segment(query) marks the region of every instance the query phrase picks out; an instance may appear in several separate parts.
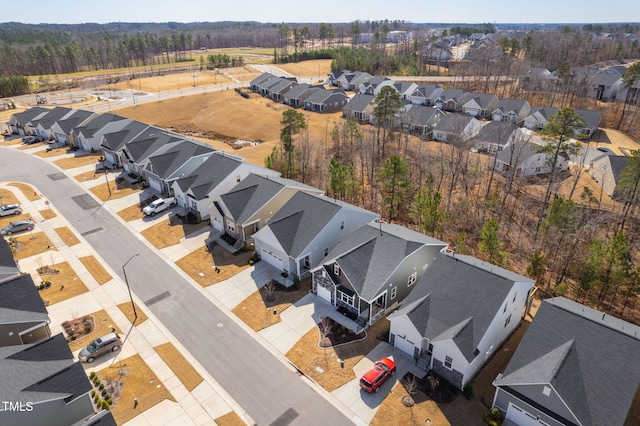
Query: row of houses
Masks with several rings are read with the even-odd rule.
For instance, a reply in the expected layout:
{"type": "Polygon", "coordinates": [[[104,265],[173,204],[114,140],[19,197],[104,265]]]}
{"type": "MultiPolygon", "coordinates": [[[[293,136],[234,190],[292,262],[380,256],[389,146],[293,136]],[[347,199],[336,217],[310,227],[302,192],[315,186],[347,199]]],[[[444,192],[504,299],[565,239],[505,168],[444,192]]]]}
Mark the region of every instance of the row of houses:
{"type": "Polygon", "coordinates": [[[30,274],[22,274],[5,239],[0,239],[0,376],[0,393],[2,400],[0,407],[0,425],[66,426],[70,425],[89,426],[116,426],[115,421],[110,411],[95,412],[90,392],[93,388],[80,362],[75,360],[67,342],[62,334],[51,335],[48,312],[30,274]]]}

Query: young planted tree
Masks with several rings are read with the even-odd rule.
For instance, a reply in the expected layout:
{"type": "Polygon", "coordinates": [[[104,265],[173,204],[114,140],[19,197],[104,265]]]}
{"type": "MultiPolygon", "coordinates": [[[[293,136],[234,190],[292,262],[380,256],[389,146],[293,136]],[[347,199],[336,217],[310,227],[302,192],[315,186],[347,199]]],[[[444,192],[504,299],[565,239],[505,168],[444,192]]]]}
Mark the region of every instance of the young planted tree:
{"type": "Polygon", "coordinates": [[[627,157],[627,166],[621,172],[620,177],[620,181],[616,189],[620,192],[620,196],[623,202],[622,218],[619,227],[620,230],[624,230],[627,219],[631,216],[638,217],[638,209],[640,205],[640,150],[635,150],[631,152],[632,155],[627,157]]]}
{"type": "Polygon", "coordinates": [[[437,233],[441,235],[442,231],[442,225],[447,219],[447,212],[441,207],[442,201],[442,196],[439,192],[435,191],[433,186],[434,182],[433,176],[429,175],[424,185],[421,186],[414,199],[411,209],[411,216],[427,234],[435,237],[437,233]]]}
{"type": "Polygon", "coordinates": [[[500,238],[499,231],[499,224],[496,218],[491,218],[486,222],[481,231],[480,236],[481,240],[478,245],[479,250],[489,256],[488,261],[491,263],[499,266],[503,265],[507,258],[507,253],[503,251],[504,243],[500,238]]]}
{"type": "Polygon", "coordinates": [[[379,179],[382,184],[382,191],[385,203],[385,208],[387,209],[389,223],[395,218],[401,206],[405,200],[411,184],[408,178],[409,165],[401,159],[398,155],[393,154],[383,162],[383,166],[378,175],[379,179]]]}
{"type": "Polygon", "coordinates": [[[294,153],[295,149],[294,144],[295,138],[302,130],[307,128],[307,124],[303,114],[293,109],[287,109],[282,115],[280,136],[283,152],[285,156],[285,168],[284,170],[286,178],[293,178],[295,169],[294,158],[294,153]]]}

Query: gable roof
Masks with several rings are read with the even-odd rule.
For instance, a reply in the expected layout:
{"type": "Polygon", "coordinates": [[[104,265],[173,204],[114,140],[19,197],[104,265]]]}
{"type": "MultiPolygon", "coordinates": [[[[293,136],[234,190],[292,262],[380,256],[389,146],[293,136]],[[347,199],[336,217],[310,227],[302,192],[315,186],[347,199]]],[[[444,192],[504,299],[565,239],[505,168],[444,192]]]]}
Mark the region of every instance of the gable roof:
{"type": "Polygon", "coordinates": [[[190,159],[208,153],[213,153],[215,150],[209,146],[186,140],[169,145],[164,153],[162,148],[158,149],[149,159],[155,174],[164,179],[169,177],[190,159]]]}
{"type": "Polygon", "coordinates": [[[75,133],[79,134],[81,133],[86,139],[91,137],[109,123],[129,119],[110,113],[104,113],[102,114],[98,114],[88,122],[84,125],[75,128],[75,133]]]}
{"type": "Polygon", "coordinates": [[[534,113],[539,113],[541,116],[547,120],[553,115],[556,114],[559,109],[554,107],[537,106],[533,106],[528,115],[530,116],[536,114],[534,113]]]}
{"type": "Polygon", "coordinates": [[[350,98],[350,99],[347,103],[343,108],[343,110],[354,111],[364,111],[367,107],[371,105],[375,98],[375,95],[363,94],[358,93],[350,98]]]}
{"type": "Polygon", "coordinates": [[[457,254],[439,253],[436,258],[404,302],[404,306],[391,316],[407,315],[422,336],[434,341],[450,338],[454,340],[465,357],[469,361],[475,357],[475,349],[487,330],[513,286],[515,282],[529,281],[533,286],[533,281],[515,273],[471,257],[457,254]]]}
{"type": "Polygon", "coordinates": [[[251,173],[230,191],[220,197],[226,206],[231,218],[236,222],[242,224],[261,208],[278,193],[284,188],[284,185],[270,178],[264,177],[251,173]]]}
{"type": "Polygon", "coordinates": [[[584,110],[576,109],[575,112],[580,115],[583,120],[587,125],[586,128],[595,128],[599,127],[601,119],[601,112],[597,110],[584,110]]]}
{"type": "Polygon", "coordinates": [[[29,122],[36,118],[49,112],[51,110],[47,108],[37,107],[32,107],[22,112],[13,114],[12,116],[13,120],[18,124],[24,125],[24,124],[29,122]]]}
{"type": "Polygon", "coordinates": [[[398,82],[394,82],[393,87],[401,94],[402,94],[406,92],[411,89],[411,88],[416,86],[416,84],[412,82],[407,82],[402,81],[398,82]]]}
{"type": "Polygon", "coordinates": [[[219,184],[237,168],[243,163],[237,159],[224,154],[225,152],[217,151],[192,172],[190,176],[178,180],[178,185],[185,193],[191,191],[196,200],[201,200],[208,196],[209,192],[215,188],[219,184]]]}
{"type": "Polygon", "coordinates": [[[500,110],[503,114],[507,114],[512,112],[518,115],[528,106],[528,102],[525,100],[506,99],[502,99],[499,104],[496,110],[500,110]]]}
{"type": "Polygon", "coordinates": [[[437,253],[448,245],[443,242],[400,226],[383,223],[374,224],[370,223],[360,227],[347,235],[331,250],[328,257],[337,263],[359,296],[368,301],[375,299],[391,275],[406,258],[423,246],[428,245],[434,246],[437,253]]]}
{"type": "Polygon", "coordinates": [[[27,274],[6,282],[0,284],[0,323],[30,321],[40,320],[44,321],[48,320],[48,312],[31,276],[27,274]]]}
{"type": "Polygon", "coordinates": [[[116,132],[104,134],[101,146],[115,152],[122,148],[126,143],[132,140],[146,129],[149,125],[136,121],[131,121],[122,129],[116,132]]]}
{"type": "Polygon", "coordinates": [[[610,155],[608,157],[611,167],[612,173],[615,179],[616,183],[619,183],[620,178],[622,170],[626,168],[628,164],[628,158],[625,156],[620,156],[610,155]]]}
{"type": "Polygon", "coordinates": [[[32,123],[35,127],[38,125],[42,126],[44,129],[48,129],[59,120],[60,120],[72,111],[72,109],[64,107],[55,107],[46,114],[38,118],[33,120],[32,123]]]}
{"type": "Polygon", "coordinates": [[[11,279],[16,277],[20,274],[20,269],[19,269],[8,242],[4,238],[0,242],[0,281],[7,279],[11,279]]]}
{"type": "Polygon", "coordinates": [[[410,103],[411,108],[402,116],[401,120],[405,123],[416,126],[425,126],[437,115],[439,120],[445,115],[439,109],[420,105],[411,105],[410,103]]]}
{"type": "MultiPolygon", "coordinates": [[[[640,381],[640,364],[636,361],[640,350],[640,327],[634,325],[567,299],[560,297],[544,300],[502,376],[496,380],[496,386],[509,386],[550,383],[582,424],[624,424],[638,390],[640,381]]],[[[543,406],[545,401],[539,401],[543,406]]]]}
{"type": "Polygon", "coordinates": [[[484,125],[483,125],[479,132],[475,137],[475,140],[480,141],[488,141],[500,145],[504,145],[507,143],[518,126],[514,122],[491,121],[484,125]]]}
{"type": "Polygon", "coordinates": [[[95,114],[94,112],[85,110],[74,110],[73,114],[67,118],[62,120],[58,120],[58,124],[63,131],[68,134],[78,125],[84,122],[90,117],[95,114]]]}
{"type": "Polygon", "coordinates": [[[471,121],[476,119],[473,117],[468,115],[458,114],[448,114],[443,116],[435,126],[434,129],[435,130],[452,133],[461,133],[468,126],[471,121]]]}
{"type": "Polygon", "coordinates": [[[459,102],[465,104],[473,100],[483,109],[488,109],[492,101],[499,99],[493,94],[477,93],[466,93],[459,98],[459,102]]]}
{"type": "Polygon", "coordinates": [[[169,144],[174,144],[179,141],[184,139],[181,135],[175,134],[153,126],[150,126],[132,140],[125,144],[126,148],[131,159],[138,163],[152,155],[160,148],[169,144]]]}
{"type": "Polygon", "coordinates": [[[299,83],[301,84],[297,84],[290,88],[288,92],[286,93],[285,98],[294,99],[295,99],[299,96],[305,91],[309,88],[313,86],[307,83],[299,83]]]}
{"type": "Polygon", "coordinates": [[[441,93],[439,97],[443,99],[446,102],[450,100],[458,101],[461,96],[466,93],[464,90],[455,88],[450,88],[446,89],[441,93]]]}
{"type": "Polygon", "coordinates": [[[436,84],[425,83],[418,86],[418,87],[414,92],[413,96],[421,95],[426,98],[428,98],[432,95],[434,91],[440,88],[441,87],[436,84]]]}
{"type": "Polygon", "coordinates": [[[316,90],[312,92],[310,96],[305,99],[305,103],[320,104],[325,103],[331,96],[338,95],[342,95],[345,99],[347,96],[342,89],[335,89],[333,90],[316,90]]]}

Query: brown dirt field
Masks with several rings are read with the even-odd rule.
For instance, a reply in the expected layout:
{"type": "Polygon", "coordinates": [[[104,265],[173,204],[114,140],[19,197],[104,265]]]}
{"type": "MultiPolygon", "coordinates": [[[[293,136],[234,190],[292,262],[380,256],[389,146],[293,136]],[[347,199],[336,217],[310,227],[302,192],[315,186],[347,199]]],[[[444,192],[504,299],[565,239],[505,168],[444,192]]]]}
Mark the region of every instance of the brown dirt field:
{"type": "Polygon", "coordinates": [[[233,411],[228,413],[215,419],[214,420],[215,424],[219,426],[246,426],[246,423],[233,411]]]}
{"type": "Polygon", "coordinates": [[[67,262],[63,262],[50,266],[60,271],[56,274],[49,274],[41,275],[41,279],[53,282],[50,287],[40,291],[41,298],[50,304],[54,304],[71,298],[89,291],[83,281],[78,277],[76,273],[67,262]]]}
{"type": "Polygon", "coordinates": [[[100,200],[105,201],[113,199],[121,198],[140,191],[140,187],[138,185],[134,185],[125,180],[119,184],[116,185],[114,178],[107,183],[104,183],[90,188],[90,191],[94,193],[100,200]]]}
{"type": "Polygon", "coordinates": [[[18,204],[19,202],[18,198],[15,196],[11,190],[4,188],[0,188],[0,204],[18,204]]]}
{"type": "MultiPolygon", "coordinates": [[[[132,302],[125,302],[117,305],[120,310],[124,313],[127,318],[129,322],[133,324],[135,317],[131,303],[132,302]]],[[[134,303],[136,310],[137,317],[136,324],[137,326],[148,319],[148,316],[140,309],[138,305],[134,303]]]]}
{"type": "Polygon", "coordinates": [[[142,231],[141,235],[147,239],[151,244],[160,249],[180,243],[180,239],[205,227],[209,226],[209,221],[204,221],[199,224],[170,225],[169,220],[165,219],[159,223],[148,228],[142,231]]]}
{"type": "Polygon", "coordinates": [[[12,182],[8,185],[16,187],[22,191],[24,195],[28,198],[29,201],[34,201],[40,199],[41,197],[36,191],[34,188],[27,184],[23,183],[16,182],[12,182]]]}
{"type": "Polygon", "coordinates": [[[333,348],[321,349],[318,345],[320,335],[317,326],[312,329],[302,337],[286,355],[293,364],[327,391],[331,392],[355,378],[353,367],[381,341],[377,339],[389,329],[389,323],[386,318],[380,320],[367,330],[367,337],[363,340],[353,342],[333,348]],[[344,369],[337,361],[338,357],[344,361],[344,369]],[[321,367],[325,372],[319,373],[315,367],[321,367]]]}
{"type": "Polygon", "coordinates": [[[176,264],[180,268],[199,284],[204,287],[226,280],[249,266],[248,261],[253,253],[249,251],[235,255],[229,252],[217,244],[211,252],[207,252],[206,247],[202,247],[188,255],[177,261],[176,264]],[[216,265],[220,268],[220,272],[216,273],[214,269],[216,265]]]}
{"type": "Polygon", "coordinates": [[[411,408],[407,407],[402,403],[402,399],[408,395],[402,384],[398,382],[394,386],[389,394],[383,401],[376,413],[370,424],[371,426],[400,425],[412,425],[425,424],[426,420],[430,420],[430,425],[437,426],[451,425],[434,400],[430,400],[418,402],[411,408]]]}
{"type": "Polygon", "coordinates": [[[236,307],[232,309],[233,313],[256,332],[281,321],[280,316],[282,312],[307,294],[311,289],[311,278],[301,281],[299,290],[289,292],[281,291],[275,291],[273,295],[275,299],[271,302],[267,301],[266,294],[264,286],[241,302],[236,307]],[[276,314],[272,313],[275,309],[276,314]]]}
{"type": "Polygon", "coordinates": [[[13,236],[18,246],[16,249],[14,257],[17,259],[23,259],[37,254],[44,253],[50,250],[57,250],[51,241],[46,236],[44,232],[39,232],[28,235],[13,236]]]}
{"type": "Polygon", "coordinates": [[[134,205],[129,207],[118,212],[117,213],[121,218],[128,222],[135,220],[144,218],[145,216],[141,209],[138,205],[134,205]]]}
{"type": "Polygon", "coordinates": [[[199,384],[203,382],[203,378],[183,356],[172,343],[165,343],[165,344],[154,347],[155,350],[183,384],[191,393],[199,384]]]}
{"type": "Polygon", "coordinates": [[[1,144],[5,146],[11,146],[18,145],[22,143],[22,138],[14,138],[16,139],[6,140],[0,141],[1,144]]]}
{"type": "Polygon", "coordinates": [[[140,356],[136,354],[98,372],[101,379],[114,380],[124,380],[124,386],[118,402],[111,407],[111,411],[117,424],[123,424],[130,420],[136,416],[166,399],[175,401],[170,392],[163,386],[161,382],[140,356]],[[134,398],[137,398],[138,403],[134,409],[134,398]],[[119,372],[126,372],[126,375],[119,376],[119,372]]]}
{"type": "Polygon", "coordinates": [[[66,245],[70,247],[81,242],[79,240],[72,231],[67,227],[62,227],[60,228],[56,228],[54,229],[56,232],[65,243],[66,245]]]}
{"type": "Polygon", "coordinates": [[[186,72],[159,76],[139,78],[123,81],[110,85],[111,89],[133,90],[152,93],[184,89],[192,89],[194,86],[199,87],[209,85],[229,83],[234,81],[230,78],[221,74],[224,70],[217,71],[211,70],[206,71],[186,72]]]}
{"type": "Polygon", "coordinates": [[[331,64],[332,60],[327,59],[325,60],[315,60],[305,61],[297,63],[281,64],[273,65],[276,67],[299,78],[309,76],[327,76],[331,71],[331,64]]]}
{"type": "MultiPolygon", "coordinates": [[[[86,346],[95,339],[111,332],[112,332],[112,326],[115,328],[117,333],[121,334],[120,330],[104,309],[90,314],[94,320],[94,328],[91,333],[85,335],[75,340],[68,342],[72,352],[86,346]]],[[[74,318],[69,318],[68,320],[74,319],[78,316],[74,316],[74,318]]]]}
{"type": "Polygon", "coordinates": [[[77,175],[73,177],[80,182],[83,182],[97,179],[101,177],[103,177],[104,173],[95,173],[94,171],[90,171],[77,175]]]}
{"type": "Polygon", "coordinates": [[[79,259],[81,262],[87,269],[91,274],[96,281],[101,285],[111,280],[112,276],[107,272],[99,261],[93,256],[80,257],[79,259]]]}
{"type": "Polygon", "coordinates": [[[74,156],[56,160],[53,163],[64,169],[69,169],[83,166],[91,164],[95,164],[99,162],[99,158],[102,157],[101,152],[97,152],[93,153],[89,153],[82,155],[78,156],[74,156]]]}
{"type": "Polygon", "coordinates": [[[53,218],[57,216],[55,212],[51,209],[47,209],[45,210],[41,210],[38,212],[42,215],[45,220],[53,218]]]}

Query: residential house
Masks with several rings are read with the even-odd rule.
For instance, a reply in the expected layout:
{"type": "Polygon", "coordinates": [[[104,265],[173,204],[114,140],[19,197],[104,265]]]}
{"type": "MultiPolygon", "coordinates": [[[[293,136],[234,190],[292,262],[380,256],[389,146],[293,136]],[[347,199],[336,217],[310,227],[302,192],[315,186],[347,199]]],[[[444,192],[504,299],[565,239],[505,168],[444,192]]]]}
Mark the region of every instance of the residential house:
{"type": "Polygon", "coordinates": [[[442,142],[454,142],[452,143],[466,142],[478,134],[482,126],[480,122],[474,117],[468,115],[456,114],[449,114],[441,117],[440,119],[433,129],[433,139],[442,142]]]}
{"type": "Polygon", "coordinates": [[[378,95],[383,87],[390,86],[394,84],[393,80],[392,80],[387,77],[374,76],[365,82],[360,84],[359,91],[360,94],[373,95],[374,97],[378,95]]]}
{"type": "Polygon", "coordinates": [[[137,121],[129,121],[125,126],[115,132],[103,133],[101,135],[100,147],[102,148],[105,159],[105,166],[112,168],[117,167],[123,167],[123,163],[128,162],[128,159],[121,160],[121,152],[126,143],[131,141],[149,127],[148,125],[137,121]]]}
{"type": "Polygon", "coordinates": [[[410,95],[410,102],[418,105],[433,106],[436,98],[441,95],[444,91],[444,89],[435,84],[422,84],[410,95]]]}
{"type": "Polygon", "coordinates": [[[324,86],[313,86],[309,84],[304,83],[293,86],[284,94],[283,103],[284,103],[292,107],[299,107],[304,106],[304,100],[311,95],[314,91],[319,90],[325,90],[324,86]]]}
{"type": "Polygon", "coordinates": [[[457,112],[461,111],[462,107],[462,103],[459,101],[466,92],[462,89],[450,88],[445,90],[434,99],[433,105],[438,108],[444,111],[453,112],[457,112]]]}
{"type": "Polygon", "coordinates": [[[526,312],[534,282],[530,279],[499,267],[468,256],[449,253],[439,253],[398,311],[390,315],[390,343],[417,360],[417,365],[427,370],[432,370],[461,390],[466,385],[514,330],[526,312]]]}
{"type": "Polygon", "coordinates": [[[0,242],[0,284],[6,281],[16,278],[20,275],[20,269],[14,258],[11,248],[6,240],[3,238],[0,242]]]}
{"type": "MultiPolygon", "coordinates": [[[[173,182],[172,189],[178,204],[188,211],[198,215],[203,219],[209,218],[210,212],[209,206],[221,195],[231,190],[234,186],[251,173],[273,176],[279,176],[278,172],[248,163],[242,161],[239,157],[220,151],[216,151],[188,175],[173,182]]],[[[221,223],[212,222],[212,226],[216,229],[222,231],[221,223]]]]}
{"type": "MultiPolygon", "coordinates": [[[[46,307],[31,276],[26,274],[0,283],[0,347],[36,343],[50,337],[51,333],[49,326],[50,321],[46,307]]],[[[7,245],[3,240],[1,245],[7,245]]]]}
{"type": "Polygon", "coordinates": [[[399,30],[389,31],[386,35],[386,42],[391,43],[399,43],[403,42],[404,43],[409,42],[413,40],[413,33],[409,31],[399,30]]]}
{"type": "Polygon", "coordinates": [[[610,67],[599,71],[588,81],[589,87],[588,95],[594,99],[603,101],[624,100],[627,94],[627,90],[623,86],[622,77],[626,71],[627,67],[621,65],[610,67]]]}
{"type": "Polygon", "coordinates": [[[396,82],[392,85],[399,94],[400,98],[404,101],[405,100],[409,100],[414,91],[418,89],[418,84],[411,82],[396,82]]]}
{"type": "Polygon", "coordinates": [[[314,196],[299,190],[271,219],[264,227],[254,234],[256,252],[265,262],[286,273],[299,278],[303,277],[325,260],[331,249],[350,232],[361,226],[378,218],[377,214],[331,198],[314,196]]]}
{"type": "Polygon", "coordinates": [[[478,152],[487,152],[492,154],[503,149],[508,144],[513,143],[513,139],[517,128],[516,124],[512,122],[491,121],[484,125],[474,139],[474,146],[478,152]]]}
{"type": "Polygon", "coordinates": [[[172,185],[174,181],[189,175],[201,164],[207,160],[213,154],[215,150],[204,144],[186,140],[171,144],[165,145],[157,150],[148,159],[144,168],[144,175],[150,187],[164,197],[173,196],[172,185]]]}
{"type": "Polygon", "coordinates": [[[401,116],[401,122],[402,128],[414,134],[428,138],[432,136],[433,130],[438,123],[445,115],[441,110],[434,108],[421,105],[408,104],[405,107],[406,112],[401,116]]]}
{"type": "Polygon", "coordinates": [[[526,100],[502,99],[496,109],[492,111],[492,121],[498,121],[511,122],[517,125],[521,125],[529,114],[531,108],[529,104],[526,100]]]}
{"type": "Polygon", "coordinates": [[[297,80],[295,77],[287,78],[281,77],[280,79],[267,87],[264,95],[269,98],[276,102],[282,102],[287,91],[291,89],[291,87],[297,84],[297,80]]]}
{"type": "Polygon", "coordinates": [[[276,76],[270,73],[262,73],[262,74],[250,81],[250,82],[249,86],[252,91],[257,92],[258,92],[260,85],[261,85],[268,80],[273,78],[277,78],[276,76]]]}
{"type": "Polygon", "coordinates": [[[524,127],[531,130],[539,130],[543,128],[547,123],[550,117],[556,114],[559,108],[538,106],[533,106],[524,120],[524,127]]]}
{"type": "Polygon", "coordinates": [[[422,277],[439,252],[447,247],[446,243],[400,226],[383,223],[368,223],[354,230],[340,240],[319,267],[312,270],[313,282],[312,291],[321,298],[355,317],[356,323],[365,328],[370,326],[387,313],[396,308],[411,292],[415,283],[422,277]]]}
{"type": "Polygon", "coordinates": [[[444,46],[443,43],[436,43],[430,47],[425,50],[425,55],[427,59],[441,61],[447,61],[453,59],[453,54],[449,46],[444,46]]]}
{"type": "Polygon", "coordinates": [[[488,119],[491,117],[491,113],[497,108],[500,102],[498,98],[493,94],[475,93],[465,93],[459,98],[459,102],[461,105],[462,113],[481,119],[488,119]]]}
{"type": "Polygon", "coordinates": [[[279,177],[258,175],[251,173],[228,192],[222,195],[209,207],[211,220],[215,229],[222,229],[241,243],[248,240],[252,235],[266,225],[276,212],[299,191],[301,191],[320,196],[324,194],[322,190],[305,185],[292,180],[279,177]]]}
{"type": "Polygon", "coordinates": [[[622,171],[628,166],[628,158],[624,156],[611,155],[603,154],[591,162],[589,166],[589,174],[602,190],[611,197],[617,196],[617,188],[620,181],[622,171]]]}
{"type": "Polygon", "coordinates": [[[340,71],[335,71],[331,72],[328,76],[328,81],[331,86],[340,87],[341,87],[341,83],[340,83],[339,79],[346,74],[352,73],[352,71],[348,70],[342,70],[340,71]]]}
{"type": "Polygon", "coordinates": [[[375,98],[375,95],[359,94],[352,96],[342,110],[342,114],[344,118],[355,117],[360,123],[368,122],[372,116],[372,113],[375,107],[373,102],[375,98]]]}
{"type": "Polygon", "coordinates": [[[359,71],[345,71],[335,78],[333,86],[334,85],[347,91],[354,91],[359,90],[361,84],[365,83],[374,77],[368,73],[359,71]]]}
{"type": "Polygon", "coordinates": [[[72,130],[72,136],[69,141],[70,146],[78,148],[85,151],[100,150],[103,135],[120,131],[127,125],[133,121],[111,113],[104,113],[92,117],[89,121],[82,125],[77,127],[72,130]]]}
{"type": "Polygon", "coordinates": [[[565,298],[558,297],[544,300],[503,373],[498,375],[493,384],[496,388],[493,406],[499,408],[505,416],[504,424],[561,426],[566,425],[631,425],[638,424],[640,408],[639,390],[640,378],[640,364],[636,361],[640,350],[640,327],[565,298]]]}
{"type": "Polygon", "coordinates": [[[546,68],[538,68],[530,67],[519,80],[519,86],[525,90],[539,90],[550,91],[555,89],[559,83],[559,78],[546,68]]]}
{"type": "Polygon", "coordinates": [[[66,426],[79,423],[95,414],[90,392],[93,388],[82,365],[74,359],[68,344],[62,334],[58,334],[45,340],[32,344],[0,347],[0,369],[2,376],[0,383],[0,392],[5,403],[0,413],[0,425],[56,426],[66,426]]]}
{"type": "Polygon", "coordinates": [[[345,106],[349,99],[349,98],[343,90],[338,89],[334,90],[316,90],[304,100],[304,109],[306,110],[318,112],[330,112],[340,110],[345,106]]]}
{"type": "Polygon", "coordinates": [[[29,134],[39,136],[46,140],[49,140],[53,138],[53,134],[51,128],[57,121],[62,120],[70,116],[75,111],[65,107],[56,107],[47,113],[37,118],[30,121],[28,125],[32,128],[29,134]]]}
{"type": "Polygon", "coordinates": [[[162,147],[169,145],[174,145],[179,142],[184,140],[184,136],[153,126],[149,126],[142,132],[129,142],[125,143],[120,152],[121,162],[125,173],[132,174],[144,179],[144,170],[149,157],[155,153],[162,147]]]}
{"type": "Polygon", "coordinates": [[[27,124],[49,112],[50,110],[46,108],[37,107],[33,107],[19,113],[12,114],[7,123],[10,133],[12,134],[24,136],[25,135],[29,135],[27,127],[26,128],[27,124]]]}
{"type": "Polygon", "coordinates": [[[51,125],[51,135],[58,145],[68,145],[73,136],[73,130],[77,127],[89,121],[94,117],[98,117],[98,114],[90,111],[82,110],[72,110],[71,115],[67,115],[66,118],[57,121],[51,125]]]}
{"type": "Polygon", "coordinates": [[[601,120],[601,112],[597,110],[586,110],[576,109],[575,111],[582,119],[585,124],[585,127],[577,129],[575,129],[575,133],[583,135],[587,138],[591,138],[595,132],[599,127],[601,120]]]}

